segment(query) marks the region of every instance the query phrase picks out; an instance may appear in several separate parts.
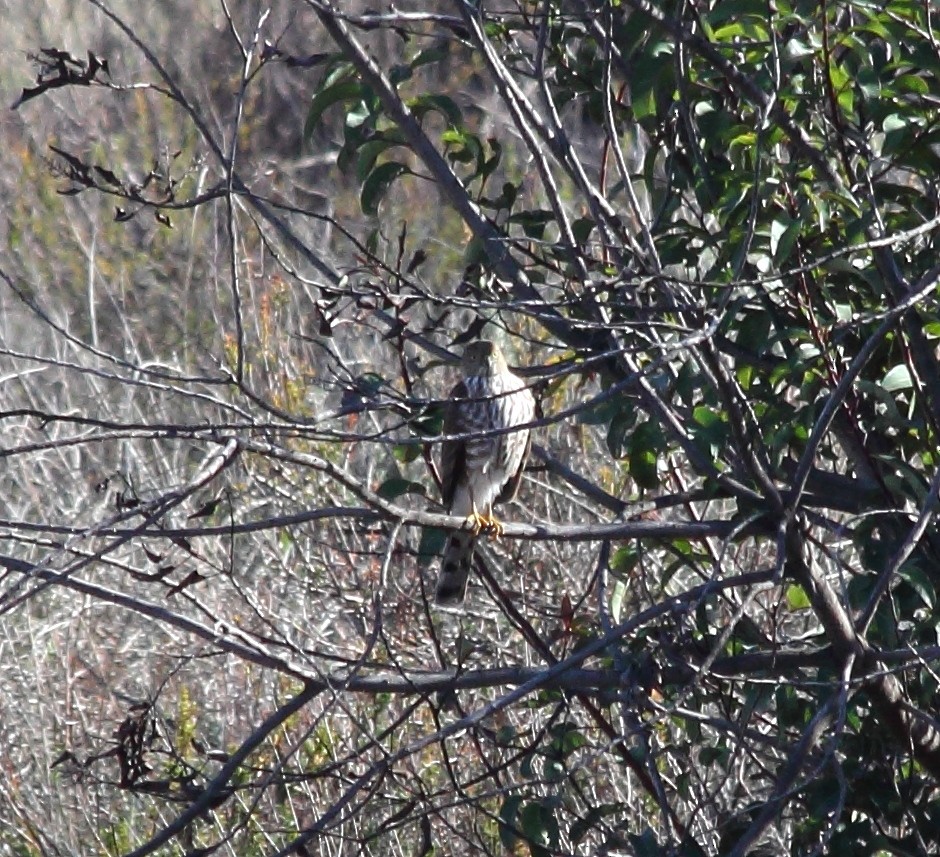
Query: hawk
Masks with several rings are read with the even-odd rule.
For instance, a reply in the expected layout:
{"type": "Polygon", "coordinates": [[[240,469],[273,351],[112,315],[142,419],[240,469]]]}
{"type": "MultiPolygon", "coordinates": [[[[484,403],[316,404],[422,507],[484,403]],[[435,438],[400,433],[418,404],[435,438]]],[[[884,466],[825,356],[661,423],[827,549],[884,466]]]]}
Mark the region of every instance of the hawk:
{"type": "Polygon", "coordinates": [[[465,516],[473,521],[473,530],[452,532],[445,546],[434,598],[438,604],[460,604],[464,598],[477,536],[485,530],[498,535],[502,529],[492,513],[493,504],[510,501],[516,496],[531,443],[530,431],[526,429],[500,434],[487,434],[491,431],[529,424],[535,416],[535,400],[521,378],[511,372],[499,347],[491,341],[480,340],[467,345],[462,358],[462,380],[452,389],[443,427],[445,435],[474,435],[443,442],[440,468],[442,499],[450,514],[465,516]]]}

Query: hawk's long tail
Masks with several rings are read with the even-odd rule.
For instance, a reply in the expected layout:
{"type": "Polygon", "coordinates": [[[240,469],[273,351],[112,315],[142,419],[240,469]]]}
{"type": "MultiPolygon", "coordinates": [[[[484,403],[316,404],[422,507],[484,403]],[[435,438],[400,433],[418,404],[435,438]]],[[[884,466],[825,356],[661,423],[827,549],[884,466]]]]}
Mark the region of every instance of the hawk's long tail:
{"type": "Polygon", "coordinates": [[[457,531],[449,536],[444,549],[435,594],[435,602],[440,605],[460,605],[464,599],[471,568],[476,538],[472,533],[457,531]]]}

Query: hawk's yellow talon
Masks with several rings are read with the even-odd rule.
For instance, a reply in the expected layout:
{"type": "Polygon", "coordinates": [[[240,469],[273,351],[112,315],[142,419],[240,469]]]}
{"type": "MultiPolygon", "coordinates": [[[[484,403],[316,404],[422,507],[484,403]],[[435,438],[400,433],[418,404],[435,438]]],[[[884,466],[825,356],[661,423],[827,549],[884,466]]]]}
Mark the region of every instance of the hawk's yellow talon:
{"type": "Polygon", "coordinates": [[[504,533],[504,528],[500,521],[492,515],[488,517],[485,529],[491,540],[498,540],[504,533]]]}
{"type": "Polygon", "coordinates": [[[475,507],[469,516],[468,514],[467,520],[475,537],[485,533],[492,539],[497,539],[504,534],[504,528],[500,521],[491,514],[486,514],[480,513],[475,507]]]}
{"type": "Polygon", "coordinates": [[[475,508],[472,513],[467,517],[467,521],[470,522],[472,531],[475,536],[479,536],[482,532],[490,530],[490,520],[487,516],[480,514],[475,508]]]}

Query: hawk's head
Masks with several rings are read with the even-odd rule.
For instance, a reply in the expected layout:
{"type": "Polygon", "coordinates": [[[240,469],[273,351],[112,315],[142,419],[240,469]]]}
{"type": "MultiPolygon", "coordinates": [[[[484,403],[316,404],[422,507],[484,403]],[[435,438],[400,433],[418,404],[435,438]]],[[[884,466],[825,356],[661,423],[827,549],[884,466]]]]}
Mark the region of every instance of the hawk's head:
{"type": "Polygon", "coordinates": [[[463,353],[462,368],[465,376],[487,376],[499,374],[508,371],[507,363],[499,347],[494,342],[487,340],[478,340],[467,345],[463,353]]]}

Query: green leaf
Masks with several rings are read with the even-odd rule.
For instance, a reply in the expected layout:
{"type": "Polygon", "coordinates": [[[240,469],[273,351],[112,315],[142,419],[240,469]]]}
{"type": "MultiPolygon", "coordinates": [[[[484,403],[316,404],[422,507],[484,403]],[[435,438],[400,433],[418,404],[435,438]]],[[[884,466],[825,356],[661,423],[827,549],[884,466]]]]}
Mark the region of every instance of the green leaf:
{"type": "Polygon", "coordinates": [[[658,461],[662,450],[663,438],[662,431],[658,423],[648,420],[635,428],[630,439],[629,452],[629,473],[640,488],[655,489],[659,484],[658,461]]]}
{"type": "Polygon", "coordinates": [[[715,30],[712,36],[712,40],[716,42],[732,42],[746,35],[744,27],[741,22],[735,22],[715,30]]]}
{"type": "Polygon", "coordinates": [[[390,186],[398,176],[410,172],[408,167],[396,161],[388,161],[376,167],[367,178],[363,184],[360,196],[360,204],[364,213],[374,216],[377,214],[379,204],[390,186]]]}
{"type": "Polygon", "coordinates": [[[610,803],[595,807],[589,810],[584,818],[578,818],[570,827],[568,835],[574,845],[578,844],[587,834],[596,829],[599,823],[606,817],[619,815],[623,809],[623,805],[610,803]]]}
{"type": "Polygon", "coordinates": [[[395,459],[401,463],[409,463],[417,459],[421,454],[421,447],[415,443],[409,444],[398,444],[393,447],[392,452],[395,459]]]}
{"type": "Polygon", "coordinates": [[[632,834],[628,834],[636,857],[660,857],[662,850],[659,845],[653,832],[648,827],[641,835],[632,834]]]}
{"type": "Polygon", "coordinates": [[[581,217],[572,222],[572,232],[576,241],[580,244],[586,243],[596,225],[594,219],[590,217],[581,217]]]}
{"type": "Polygon", "coordinates": [[[749,148],[755,145],[757,141],[757,134],[753,131],[749,131],[736,135],[729,143],[729,149],[732,149],[736,147],[749,148]]]}
{"type": "Polygon", "coordinates": [[[722,447],[727,437],[727,426],[721,413],[705,405],[701,405],[693,408],[693,420],[696,425],[692,427],[692,436],[700,443],[708,444],[713,453],[722,447]]]}
{"type": "Polygon", "coordinates": [[[598,425],[607,423],[612,420],[622,408],[622,403],[610,400],[607,400],[585,408],[577,413],[576,418],[577,423],[587,425],[598,425]]]}
{"type": "Polygon", "coordinates": [[[484,197],[480,199],[480,204],[496,210],[506,209],[510,211],[518,195],[519,188],[511,183],[507,182],[503,184],[500,194],[496,198],[484,197]]]}
{"type": "Polygon", "coordinates": [[[722,762],[729,758],[730,752],[727,747],[706,746],[701,748],[698,755],[699,761],[703,766],[708,766],[717,762],[722,762]]]}
{"type": "Polygon", "coordinates": [[[416,69],[421,66],[441,61],[450,55],[450,41],[443,40],[423,50],[422,50],[413,58],[409,64],[412,69],[416,69]]]}
{"type": "Polygon", "coordinates": [[[462,124],[462,113],[454,100],[448,96],[436,94],[423,94],[406,101],[407,105],[415,116],[420,120],[429,112],[436,112],[442,115],[450,125],[457,127],[462,124]]]}
{"type": "Polygon", "coordinates": [[[492,153],[491,157],[486,159],[480,172],[481,177],[484,181],[490,176],[500,163],[502,156],[502,146],[496,138],[488,138],[487,142],[492,153]]]}
{"type": "Polygon", "coordinates": [[[655,93],[652,87],[637,91],[632,100],[632,104],[634,115],[637,121],[641,120],[647,117],[655,115],[655,93]]]}
{"type": "Polygon", "coordinates": [[[528,842],[532,855],[548,855],[547,847],[552,846],[557,839],[558,829],[554,814],[542,802],[530,801],[523,806],[519,816],[520,827],[528,842]]]}
{"type": "Polygon", "coordinates": [[[346,78],[340,80],[317,93],[312,100],[305,122],[303,135],[305,140],[309,140],[326,109],[334,104],[361,98],[365,90],[363,84],[357,80],[346,78]]]}
{"type": "Polygon", "coordinates": [[[799,584],[791,584],[786,591],[786,599],[788,607],[792,610],[800,610],[808,608],[812,605],[804,589],[799,584]]]}
{"type": "Polygon", "coordinates": [[[847,114],[852,114],[854,107],[854,86],[852,78],[843,66],[832,64],[829,68],[830,79],[834,90],[836,94],[836,100],[841,109],[847,114]]]}
{"type": "Polygon", "coordinates": [[[910,129],[910,123],[908,117],[896,113],[892,113],[885,117],[882,123],[882,127],[885,133],[885,138],[882,151],[886,154],[892,154],[898,150],[907,136],[910,129]]]}
{"type": "Polygon", "coordinates": [[[513,850],[518,840],[518,836],[516,832],[518,828],[517,819],[518,812],[522,802],[522,796],[514,795],[505,799],[499,813],[499,836],[504,847],[509,850],[513,850]]]}
{"type": "Polygon", "coordinates": [[[526,210],[517,213],[510,216],[509,222],[521,225],[526,235],[530,238],[541,240],[544,235],[544,231],[547,224],[554,221],[554,213],[549,210],[526,210]]]}
{"type": "Polygon", "coordinates": [[[488,258],[484,241],[475,234],[467,244],[463,254],[462,262],[462,266],[464,270],[476,264],[483,264],[488,258]]]}
{"type": "Polygon", "coordinates": [[[465,141],[470,135],[463,131],[456,128],[449,128],[441,134],[441,141],[446,145],[463,145],[465,141]]]}
{"type": "Polygon", "coordinates": [[[400,477],[391,477],[387,479],[377,488],[376,493],[384,499],[390,500],[408,493],[426,495],[426,489],[422,484],[400,477]]]}
{"type": "Polygon", "coordinates": [[[427,567],[440,556],[444,549],[447,537],[447,531],[434,527],[427,527],[422,530],[421,538],[418,549],[418,563],[423,567],[427,567]]]}
{"type": "Polygon", "coordinates": [[[369,103],[364,97],[361,101],[354,102],[346,114],[344,123],[347,134],[352,130],[357,131],[360,140],[368,128],[363,128],[374,115],[374,105],[369,103]]]}
{"type": "Polygon", "coordinates": [[[931,577],[927,574],[913,562],[907,562],[898,571],[898,576],[902,579],[913,589],[928,608],[933,609],[936,602],[936,594],[931,577]]]}
{"type": "Polygon", "coordinates": [[[909,369],[905,364],[898,364],[889,370],[881,381],[881,385],[885,391],[890,392],[905,389],[910,389],[913,385],[909,369]]]}
{"type": "Polygon", "coordinates": [[[565,758],[588,744],[588,740],[575,724],[568,723],[558,730],[559,753],[565,758]]]}
{"type": "Polygon", "coordinates": [[[693,411],[693,419],[699,425],[705,428],[710,428],[721,422],[721,418],[718,412],[707,406],[697,406],[693,411]]]}
{"type": "Polygon", "coordinates": [[[413,75],[413,70],[410,65],[396,64],[389,70],[388,74],[389,82],[396,88],[403,82],[410,79],[413,75]]]}
{"type": "Polygon", "coordinates": [[[391,148],[405,144],[404,138],[396,128],[382,133],[370,139],[359,147],[356,169],[358,181],[363,182],[373,169],[376,161],[381,154],[391,148]]]}
{"type": "Polygon", "coordinates": [[[639,553],[635,545],[631,544],[620,546],[613,554],[610,561],[611,571],[620,576],[626,576],[635,568],[639,560],[639,553]]]}
{"type": "Polygon", "coordinates": [[[898,90],[921,95],[927,95],[929,92],[929,85],[921,76],[912,74],[904,74],[896,78],[894,82],[898,90]]]}
{"type": "Polygon", "coordinates": [[[443,404],[438,404],[429,407],[417,417],[409,422],[409,426],[412,432],[419,437],[435,437],[442,434],[445,408],[443,404]]]}
{"type": "Polygon", "coordinates": [[[548,782],[555,783],[561,782],[564,778],[566,773],[564,765],[560,762],[556,760],[547,760],[543,763],[542,774],[543,778],[548,782]]]}
{"type": "Polygon", "coordinates": [[[631,104],[634,117],[639,121],[655,115],[657,110],[657,94],[669,86],[672,75],[671,64],[666,57],[659,58],[664,54],[671,54],[672,46],[664,40],[647,45],[635,64],[633,75],[630,82],[631,94],[631,104]]]}
{"type": "Polygon", "coordinates": [[[627,435],[635,420],[635,414],[623,408],[611,420],[606,437],[606,443],[611,456],[620,459],[624,454],[627,435]]]}
{"type": "Polygon", "coordinates": [[[781,215],[770,224],[770,248],[775,264],[779,266],[790,256],[795,243],[801,232],[802,224],[800,218],[792,218],[787,215],[781,215]]]}
{"type": "Polygon", "coordinates": [[[477,167],[475,175],[483,171],[484,163],[484,156],[482,142],[474,135],[456,128],[449,128],[441,135],[442,142],[448,147],[447,156],[449,160],[467,164],[476,159],[477,167]]]}
{"type": "Polygon", "coordinates": [[[617,580],[613,588],[610,601],[610,612],[611,618],[615,624],[620,624],[622,620],[622,614],[623,604],[627,591],[627,585],[625,581],[621,580],[617,580]]]}
{"type": "Polygon", "coordinates": [[[376,395],[383,387],[387,383],[384,377],[378,373],[369,371],[357,376],[354,383],[356,392],[368,397],[376,395]]]}

